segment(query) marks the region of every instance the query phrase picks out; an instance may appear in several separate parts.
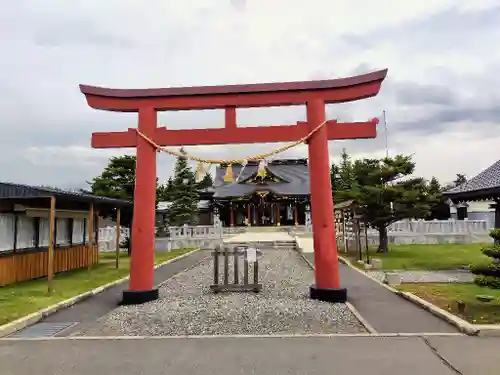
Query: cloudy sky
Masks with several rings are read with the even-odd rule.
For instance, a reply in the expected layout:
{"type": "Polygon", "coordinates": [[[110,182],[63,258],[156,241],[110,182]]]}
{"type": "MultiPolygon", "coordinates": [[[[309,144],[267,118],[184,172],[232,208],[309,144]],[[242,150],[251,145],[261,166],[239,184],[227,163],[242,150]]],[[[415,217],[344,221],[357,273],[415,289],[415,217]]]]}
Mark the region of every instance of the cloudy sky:
{"type": "MultiPolygon", "coordinates": [[[[100,173],[110,155],[118,155],[135,150],[96,150],[90,148],[90,133],[97,131],[118,131],[137,126],[136,115],[97,111],[88,107],[78,88],[79,83],[120,88],[136,88],[247,83],[335,78],[388,68],[389,74],[378,97],[367,100],[328,107],[328,118],[347,121],[366,120],[387,111],[389,153],[414,154],[418,174],[448,181],[457,173],[473,176],[500,158],[500,16],[500,3],[496,0],[426,0],[421,2],[396,0],[150,0],[146,1],[128,0],[18,0],[3,2],[0,14],[0,180],[32,184],[48,184],[63,187],[85,187],[85,181],[100,173]]],[[[305,109],[300,107],[239,110],[238,117],[239,126],[290,124],[305,119],[305,109]]],[[[159,114],[159,123],[173,129],[215,127],[222,126],[223,111],[185,111],[159,114]]],[[[378,139],[329,143],[333,161],[344,147],[354,156],[383,156],[385,152],[384,127],[380,124],[378,139]]],[[[276,145],[265,144],[256,146],[192,147],[188,151],[199,156],[214,157],[244,156],[272,149],[276,145]]],[[[171,174],[173,158],[164,154],[159,157],[159,177],[163,180],[171,174]]],[[[308,151],[302,146],[286,153],[284,157],[304,157],[308,151]]]]}

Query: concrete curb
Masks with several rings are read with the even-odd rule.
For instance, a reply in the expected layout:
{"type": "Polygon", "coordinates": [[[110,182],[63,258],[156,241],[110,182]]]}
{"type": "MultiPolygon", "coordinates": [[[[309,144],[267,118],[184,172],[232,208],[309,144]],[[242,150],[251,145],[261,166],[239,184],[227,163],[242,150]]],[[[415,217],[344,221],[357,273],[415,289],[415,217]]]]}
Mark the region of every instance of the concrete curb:
{"type": "Polygon", "coordinates": [[[340,256],[339,257],[339,261],[343,263],[392,292],[405,299],[428,311],[439,318],[444,320],[457,328],[461,332],[470,336],[476,336],[480,334],[480,332],[484,330],[483,334],[496,335],[496,334],[500,335],[500,325],[474,325],[456,316],[409,292],[402,292],[383,283],[377,279],[369,275],[365,272],[352,265],[350,261],[340,256]]]}
{"type": "MultiPolygon", "coordinates": [[[[369,334],[378,334],[378,333],[359,312],[350,302],[346,302],[346,305],[348,308],[359,321],[364,328],[366,329],[369,334]]],[[[314,266],[312,262],[304,256],[302,252],[299,250],[297,251],[301,257],[312,270],[314,270],[314,266]]]]}
{"type": "MultiPolygon", "coordinates": [[[[60,310],[74,305],[83,300],[96,295],[129,279],[129,275],[125,277],[114,281],[73,297],[30,314],[13,321],[0,326],[0,338],[4,337],[38,322],[60,310]]],[[[154,267],[155,270],[165,265],[182,259],[200,250],[200,247],[189,252],[161,263],[154,267]]]]}

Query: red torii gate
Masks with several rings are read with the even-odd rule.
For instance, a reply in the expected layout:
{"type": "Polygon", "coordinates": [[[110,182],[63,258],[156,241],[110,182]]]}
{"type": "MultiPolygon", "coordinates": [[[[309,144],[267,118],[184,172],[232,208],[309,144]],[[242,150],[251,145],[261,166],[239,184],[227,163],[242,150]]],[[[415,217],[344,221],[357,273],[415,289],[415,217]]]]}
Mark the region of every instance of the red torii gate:
{"type": "MultiPolygon", "coordinates": [[[[305,136],[313,129],[325,121],[325,104],[353,101],[376,96],[387,73],[387,69],[353,77],[329,80],[279,83],[151,89],[112,89],[79,85],[90,107],[103,110],[138,113],[138,130],[157,144],[163,146],[205,145],[295,141],[305,136]],[[285,126],[237,127],[236,118],[236,108],[305,105],[307,109],[307,121],[285,126]],[[169,130],[165,127],[157,127],[157,111],[182,110],[200,110],[205,109],[225,109],[225,127],[216,129],[169,130]]],[[[328,146],[328,140],[375,138],[378,119],[365,122],[342,123],[330,121],[311,136],[308,146],[315,266],[315,284],[309,288],[311,298],[334,302],[345,302],[347,297],[346,289],[340,287],[335,232],[328,146]]],[[[156,168],[156,149],[133,128],[123,132],[92,133],[92,148],[112,148],[137,147],[137,155],[130,277],[129,290],[123,292],[122,304],[133,304],[147,302],[158,298],[158,290],[153,288],[154,259],[156,168]]]]}

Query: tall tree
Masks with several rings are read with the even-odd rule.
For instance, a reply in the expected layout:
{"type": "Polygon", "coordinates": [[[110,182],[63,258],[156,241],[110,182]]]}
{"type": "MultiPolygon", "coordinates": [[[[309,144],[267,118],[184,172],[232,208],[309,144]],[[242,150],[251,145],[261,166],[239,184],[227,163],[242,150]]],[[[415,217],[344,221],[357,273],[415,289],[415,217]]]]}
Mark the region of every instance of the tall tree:
{"type": "MultiPolygon", "coordinates": [[[[198,213],[198,200],[199,202],[198,186],[195,181],[195,175],[189,166],[185,156],[179,156],[176,161],[171,198],[172,203],[167,212],[167,218],[169,225],[177,226],[185,224],[194,224],[198,213]]],[[[181,154],[186,155],[185,151],[181,149],[181,154]]]]}
{"type": "Polygon", "coordinates": [[[108,164],[100,175],[94,178],[90,183],[92,194],[97,195],[128,200],[133,200],[135,181],[136,157],[128,155],[109,158],[108,164]]]}
{"type": "Polygon", "coordinates": [[[356,200],[360,207],[360,212],[365,220],[379,231],[379,241],[378,252],[388,252],[388,245],[387,225],[405,218],[421,218],[426,216],[430,211],[431,206],[436,203],[436,196],[430,193],[428,183],[422,178],[410,178],[414,171],[415,165],[410,156],[398,155],[392,158],[376,159],[366,159],[356,160],[352,165],[352,172],[353,180],[350,188],[341,193],[346,198],[356,200]]]}
{"type": "Polygon", "coordinates": [[[458,173],[456,176],[455,180],[453,182],[453,187],[456,187],[461,185],[467,181],[466,175],[458,173]]]}
{"type": "Polygon", "coordinates": [[[157,193],[158,201],[162,201],[169,202],[172,200],[172,193],[174,189],[174,185],[172,177],[169,177],[166,184],[162,184],[158,186],[157,193]]]}
{"type": "MultiPolygon", "coordinates": [[[[91,181],[87,182],[90,186],[92,194],[107,197],[121,199],[130,201],[134,200],[135,177],[136,165],[136,156],[124,155],[123,156],[111,157],[108,162],[108,164],[100,175],[96,177],[91,181]]],[[[133,213],[132,208],[122,208],[121,213],[121,225],[131,228],[133,213]]],[[[112,210],[106,214],[114,220],[116,220],[116,210],[112,210]]],[[[130,255],[130,240],[126,239],[129,249],[130,255]]],[[[158,193],[156,197],[158,202],[158,193]]]]}
{"type": "Polygon", "coordinates": [[[199,189],[203,189],[205,188],[212,187],[214,182],[213,179],[212,175],[208,172],[206,172],[203,178],[198,184],[199,189]]]}
{"type": "Polygon", "coordinates": [[[351,199],[350,191],[354,184],[354,180],[353,163],[345,148],[342,150],[340,163],[338,165],[332,164],[331,169],[331,176],[333,196],[335,201],[343,201],[351,199]]]}
{"type": "Polygon", "coordinates": [[[447,186],[442,186],[439,181],[436,177],[432,177],[428,184],[429,194],[435,197],[436,202],[433,206],[432,204],[430,214],[425,218],[428,220],[446,220],[450,218],[450,207],[448,203],[447,204],[448,199],[443,196],[443,192],[447,190],[447,186]]]}

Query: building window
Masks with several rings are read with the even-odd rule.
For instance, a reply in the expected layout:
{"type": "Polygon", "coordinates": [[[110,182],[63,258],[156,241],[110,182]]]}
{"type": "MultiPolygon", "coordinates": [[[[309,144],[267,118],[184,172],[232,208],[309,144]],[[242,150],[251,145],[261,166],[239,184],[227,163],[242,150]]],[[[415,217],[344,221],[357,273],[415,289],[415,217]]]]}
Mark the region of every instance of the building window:
{"type": "Polygon", "coordinates": [[[80,244],[84,243],[83,238],[84,238],[85,228],[85,219],[81,218],[75,218],[74,220],[73,218],[72,239],[72,243],[75,244],[80,244]]]}
{"type": "Polygon", "coordinates": [[[16,249],[21,249],[34,248],[36,244],[35,245],[34,232],[34,222],[35,222],[34,218],[23,215],[19,215],[18,217],[17,230],[16,249]]]}
{"type": "Polygon", "coordinates": [[[13,250],[14,238],[15,215],[11,214],[0,214],[0,251],[9,251],[13,250]]]}
{"type": "Polygon", "coordinates": [[[49,245],[49,219],[47,218],[40,218],[39,225],[39,242],[38,240],[39,247],[48,247],[49,245]]]}
{"type": "Polygon", "coordinates": [[[70,244],[69,227],[69,220],[64,218],[58,218],[60,219],[56,219],[56,245],[59,246],[67,246],[70,244]]]}

